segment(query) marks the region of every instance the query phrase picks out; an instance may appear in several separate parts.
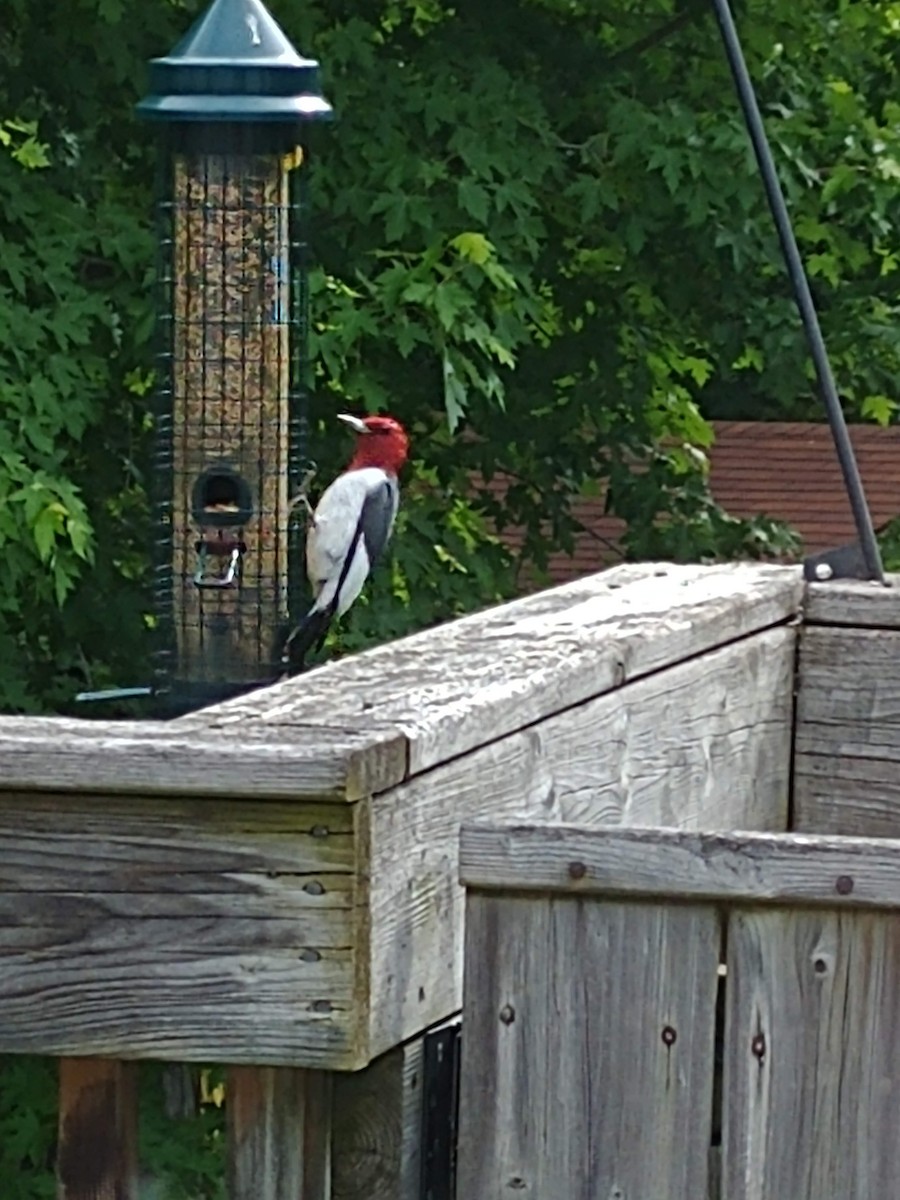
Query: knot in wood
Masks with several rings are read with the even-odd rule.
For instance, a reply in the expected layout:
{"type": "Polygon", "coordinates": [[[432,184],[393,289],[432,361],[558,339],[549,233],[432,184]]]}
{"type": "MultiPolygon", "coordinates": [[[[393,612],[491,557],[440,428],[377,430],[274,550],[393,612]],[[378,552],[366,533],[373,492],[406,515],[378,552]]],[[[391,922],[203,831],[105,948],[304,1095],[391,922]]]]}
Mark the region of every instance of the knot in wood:
{"type": "Polygon", "coordinates": [[[835,886],[837,893],[841,895],[848,895],[852,893],[854,888],[854,881],[852,877],[848,875],[842,875],[837,878],[835,886]]]}
{"type": "Polygon", "coordinates": [[[499,1018],[502,1023],[506,1025],[511,1025],[515,1019],[515,1010],[511,1005],[507,1004],[500,1011],[499,1018]]]}
{"type": "Polygon", "coordinates": [[[573,861],[568,864],[568,874],[571,879],[575,880],[579,880],[585,877],[587,870],[585,864],[579,861],[573,861]]]}

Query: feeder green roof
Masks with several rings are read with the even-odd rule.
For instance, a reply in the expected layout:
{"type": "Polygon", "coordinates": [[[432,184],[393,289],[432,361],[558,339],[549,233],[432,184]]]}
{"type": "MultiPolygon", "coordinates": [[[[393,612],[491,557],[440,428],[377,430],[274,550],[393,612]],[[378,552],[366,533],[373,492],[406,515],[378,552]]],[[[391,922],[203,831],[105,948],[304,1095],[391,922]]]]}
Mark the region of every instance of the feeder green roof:
{"type": "Polygon", "coordinates": [[[318,62],[300,56],[261,0],[215,0],[168,56],[152,60],[150,67],[150,93],[137,105],[140,115],[160,121],[176,122],[197,121],[296,123],[330,118],[333,109],[321,93],[318,62]]]}

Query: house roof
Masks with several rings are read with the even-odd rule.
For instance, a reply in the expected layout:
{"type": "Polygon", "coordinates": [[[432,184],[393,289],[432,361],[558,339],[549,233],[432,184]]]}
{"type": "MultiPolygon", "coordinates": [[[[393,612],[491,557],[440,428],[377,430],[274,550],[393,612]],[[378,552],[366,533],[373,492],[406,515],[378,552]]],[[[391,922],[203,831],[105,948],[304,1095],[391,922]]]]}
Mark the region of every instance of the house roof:
{"type": "MultiPolygon", "coordinates": [[[[825,424],[782,422],[713,422],[716,440],[710,452],[712,493],[732,516],[750,518],[761,514],[787,522],[800,534],[804,553],[814,553],[855,540],[855,529],[829,427],[825,424]]],[[[866,424],[850,426],[850,433],[875,528],[900,514],[900,425],[886,428],[866,424]]],[[[603,514],[603,497],[580,500],[573,505],[573,514],[588,530],[577,537],[574,554],[553,554],[549,569],[552,582],[558,583],[600,570],[618,557],[613,548],[623,528],[622,523],[603,514]]],[[[517,541],[514,533],[503,536],[514,548],[517,541]]]]}

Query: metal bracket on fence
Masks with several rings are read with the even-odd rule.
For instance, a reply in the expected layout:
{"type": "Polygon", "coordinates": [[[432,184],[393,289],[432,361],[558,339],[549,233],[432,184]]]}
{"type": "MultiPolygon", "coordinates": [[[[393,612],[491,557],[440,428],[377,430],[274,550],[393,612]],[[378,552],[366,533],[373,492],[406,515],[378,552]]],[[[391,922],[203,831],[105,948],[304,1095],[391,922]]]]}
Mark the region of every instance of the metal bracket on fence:
{"type": "Polygon", "coordinates": [[[807,581],[824,582],[831,580],[848,579],[871,580],[871,573],[864,552],[859,542],[854,542],[804,558],[804,577],[807,581]]]}
{"type": "Polygon", "coordinates": [[[454,1200],[456,1179],[456,1154],[461,1022],[444,1026],[424,1036],[423,1057],[423,1099],[421,1133],[421,1200],[454,1200]]]}

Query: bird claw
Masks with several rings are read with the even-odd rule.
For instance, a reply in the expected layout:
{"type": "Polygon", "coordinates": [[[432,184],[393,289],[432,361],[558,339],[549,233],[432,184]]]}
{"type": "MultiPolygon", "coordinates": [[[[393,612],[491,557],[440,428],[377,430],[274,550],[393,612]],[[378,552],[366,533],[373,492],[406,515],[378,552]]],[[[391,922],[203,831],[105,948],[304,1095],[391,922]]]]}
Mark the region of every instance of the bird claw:
{"type": "Polygon", "coordinates": [[[292,512],[298,505],[302,505],[306,511],[307,518],[311,520],[314,516],[314,510],[308,498],[308,489],[317,472],[316,466],[311,466],[304,474],[300,481],[299,488],[294,497],[288,501],[288,513],[292,512]]]}

